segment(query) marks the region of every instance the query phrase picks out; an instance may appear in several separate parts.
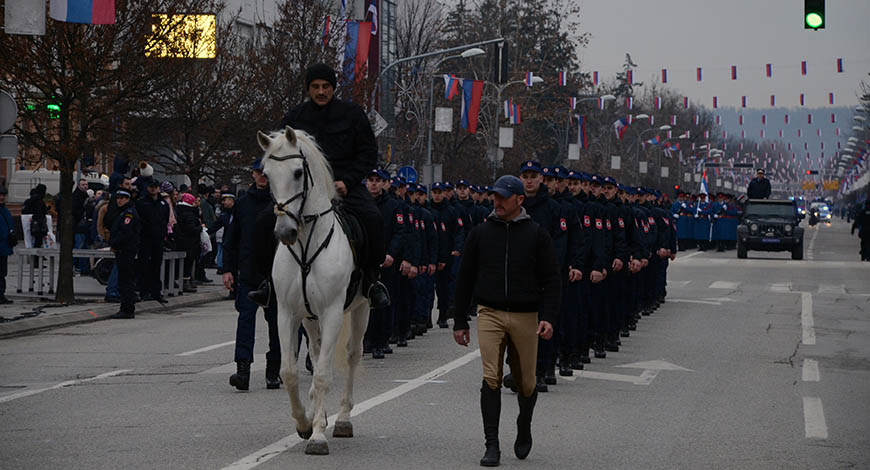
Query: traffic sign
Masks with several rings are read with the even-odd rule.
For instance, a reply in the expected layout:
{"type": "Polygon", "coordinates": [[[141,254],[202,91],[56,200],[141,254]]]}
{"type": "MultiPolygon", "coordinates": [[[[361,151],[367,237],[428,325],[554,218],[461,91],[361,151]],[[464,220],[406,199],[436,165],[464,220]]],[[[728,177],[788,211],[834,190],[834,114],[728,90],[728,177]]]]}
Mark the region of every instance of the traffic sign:
{"type": "Polygon", "coordinates": [[[369,116],[373,132],[376,137],[380,135],[388,126],[387,122],[376,110],[372,110],[369,116]]]}
{"type": "Polygon", "coordinates": [[[411,183],[417,183],[418,173],[414,168],[410,166],[405,166],[400,168],[397,172],[397,176],[404,178],[406,182],[411,183]]]}
{"type": "Polygon", "coordinates": [[[0,134],[5,133],[10,130],[14,126],[18,113],[17,105],[11,95],[5,91],[0,90],[0,134]]]}

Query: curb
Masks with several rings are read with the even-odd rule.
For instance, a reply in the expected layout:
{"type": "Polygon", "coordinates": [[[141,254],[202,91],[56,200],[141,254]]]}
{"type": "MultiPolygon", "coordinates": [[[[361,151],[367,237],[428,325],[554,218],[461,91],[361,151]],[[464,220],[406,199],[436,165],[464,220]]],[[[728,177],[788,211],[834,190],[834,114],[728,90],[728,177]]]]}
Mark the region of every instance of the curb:
{"type": "MultiPolygon", "coordinates": [[[[31,318],[0,324],[0,339],[18,336],[42,330],[107,319],[110,316],[118,311],[118,304],[104,304],[91,308],[83,307],[87,310],[31,318]]],[[[177,308],[219,301],[226,297],[226,293],[220,289],[216,291],[182,295],[178,297],[168,297],[168,304],[161,304],[155,301],[137,302],[136,307],[136,313],[159,312],[165,313],[177,308]]]]}

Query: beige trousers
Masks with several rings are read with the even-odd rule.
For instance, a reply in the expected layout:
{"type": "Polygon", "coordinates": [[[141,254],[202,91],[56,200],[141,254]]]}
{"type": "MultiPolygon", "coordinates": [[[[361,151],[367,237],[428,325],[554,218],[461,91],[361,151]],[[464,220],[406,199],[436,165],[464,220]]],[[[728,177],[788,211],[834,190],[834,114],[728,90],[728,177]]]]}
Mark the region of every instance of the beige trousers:
{"type": "Polygon", "coordinates": [[[523,396],[528,397],[534,392],[536,381],[535,373],[536,367],[538,336],[536,332],[538,323],[538,312],[507,312],[480,305],[478,309],[478,332],[479,344],[483,366],[483,376],[490,388],[499,389],[502,383],[505,348],[510,348],[509,360],[512,374],[523,396]]]}

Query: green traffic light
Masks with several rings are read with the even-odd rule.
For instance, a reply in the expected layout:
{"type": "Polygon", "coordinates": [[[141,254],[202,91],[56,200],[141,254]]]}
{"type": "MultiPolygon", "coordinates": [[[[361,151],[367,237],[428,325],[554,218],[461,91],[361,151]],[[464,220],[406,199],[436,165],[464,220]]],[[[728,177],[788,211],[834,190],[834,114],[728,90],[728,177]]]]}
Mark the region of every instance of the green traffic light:
{"type": "Polygon", "coordinates": [[[48,110],[50,119],[58,119],[60,116],[60,112],[61,108],[60,105],[53,103],[46,105],[46,109],[48,110]]]}
{"type": "Polygon", "coordinates": [[[823,17],[817,13],[813,12],[806,15],[805,20],[806,24],[811,28],[816,29],[822,26],[824,21],[823,17]]]}

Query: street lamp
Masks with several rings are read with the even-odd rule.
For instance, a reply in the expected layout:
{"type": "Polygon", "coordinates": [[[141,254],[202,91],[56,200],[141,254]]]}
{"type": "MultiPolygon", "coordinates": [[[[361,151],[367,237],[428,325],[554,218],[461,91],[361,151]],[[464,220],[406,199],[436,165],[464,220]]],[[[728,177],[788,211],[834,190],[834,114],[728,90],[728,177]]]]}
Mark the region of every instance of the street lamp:
{"type": "Polygon", "coordinates": [[[862,122],[867,121],[865,120],[867,119],[862,116],[857,116],[857,115],[852,118],[856,121],[862,122]]]}
{"type": "MultiPolygon", "coordinates": [[[[575,107],[580,104],[584,102],[599,100],[606,102],[616,100],[616,96],[609,94],[598,96],[587,96],[580,99],[575,103],[575,107]]],[[[568,110],[568,115],[566,120],[565,135],[565,144],[566,154],[565,158],[567,159],[567,155],[569,144],[569,139],[571,118],[571,114],[574,110],[573,108],[568,110]]],[[[555,130],[555,126],[551,126],[555,130]]]]}
{"type": "MultiPolygon", "coordinates": [[[[498,153],[498,114],[500,109],[501,97],[503,90],[512,85],[519,84],[526,84],[526,80],[516,80],[500,85],[494,84],[488,81],[484,83],[496,87],[496,100],[493,107],[494,111],[490,126],[489,150],[492,160],[493,173],[492,178],[494,182],[496,177],[498,158],[497,151],[498,153]]],[[[544,79],[540,77],[532,75],[531,82],[526,86],[531,86],[537,83],[543,83],[544,79]]]]}
{"type": "MultiPolygon", "coordinates": [[[[432,75],[430,86],[430,91],[429,95],[427,116],[428,120],[427,131],[427,149],[426,166],[429,170],[430,177],[434,179],[434,171],[432,171],[432,137],[434,122],[433,114],[434,112],[433,105],[434,83],[438,73],[432,75]]],[[[485,51],[479,48],[474,47],[468,49],[457,55],[449,56],[438,61],[433,69],[436,73],[442,63],[448,60],[459,58],[469,58],[485,54],[485,51]]]]}

